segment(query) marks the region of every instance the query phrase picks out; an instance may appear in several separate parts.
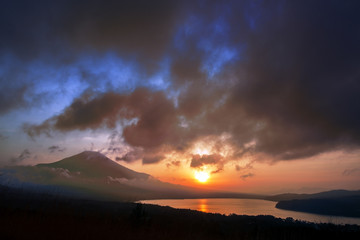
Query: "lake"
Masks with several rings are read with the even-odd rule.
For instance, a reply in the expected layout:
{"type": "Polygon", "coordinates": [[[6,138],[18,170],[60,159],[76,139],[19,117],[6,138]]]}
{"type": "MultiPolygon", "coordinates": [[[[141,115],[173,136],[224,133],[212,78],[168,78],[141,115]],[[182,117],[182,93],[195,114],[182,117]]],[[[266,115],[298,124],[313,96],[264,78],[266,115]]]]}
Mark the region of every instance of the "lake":
{"type": "Polygon", "coordinates": [[[294,219],[306,221],[310,222],[323,223],[346,224],[355,224],[360,225],[360,218],[340,217],[314,214],[283,210],[275,208],[276,202],[254,199],[162,199],[160,200],[142,200],[141,203],[152,204],[163,206],[169,206],[175,208],[196,210],[209,213],[217,213],[229,215],[233,213],[240,215],[271,215],[275,217],[282,218],[290,217],[294,219]]]}

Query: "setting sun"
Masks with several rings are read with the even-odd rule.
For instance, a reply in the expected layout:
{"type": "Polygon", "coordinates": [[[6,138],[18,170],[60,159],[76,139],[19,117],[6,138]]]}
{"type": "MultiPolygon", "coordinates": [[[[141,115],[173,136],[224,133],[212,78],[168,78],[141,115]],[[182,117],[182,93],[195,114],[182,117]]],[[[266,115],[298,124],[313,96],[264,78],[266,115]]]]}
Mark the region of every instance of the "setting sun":
{"type": "Polygon", "coordinates": [[[195,173],[195,177],[199,182],[204,183],[208,181],[206,180],[208,180],[210,176],[209,173],[208,173],[204,171],[196,171],[195,173]]]}

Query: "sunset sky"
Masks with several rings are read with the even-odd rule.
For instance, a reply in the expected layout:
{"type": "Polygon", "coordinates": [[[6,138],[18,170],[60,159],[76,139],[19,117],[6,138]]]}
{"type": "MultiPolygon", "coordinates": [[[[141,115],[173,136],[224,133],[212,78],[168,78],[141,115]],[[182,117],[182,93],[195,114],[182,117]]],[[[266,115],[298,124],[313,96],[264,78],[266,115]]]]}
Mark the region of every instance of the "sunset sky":
{"type": "Polygon", "coordinates": [[[83,0],[41,1],[4,0],[0,5],[0,165],[25,165],[56,161],[86,150],[99,151],[120,164],[140,172],[145,172],[163,181],[190,186],[238,192],[260,193],[311,192],[334,189],[360,189],[360,2],[335,0],[212,1],[127,0],[117,1],[83,0]],[[196,171],[209,173],[209,180],[202,184],[194,178],[196,171]]]}

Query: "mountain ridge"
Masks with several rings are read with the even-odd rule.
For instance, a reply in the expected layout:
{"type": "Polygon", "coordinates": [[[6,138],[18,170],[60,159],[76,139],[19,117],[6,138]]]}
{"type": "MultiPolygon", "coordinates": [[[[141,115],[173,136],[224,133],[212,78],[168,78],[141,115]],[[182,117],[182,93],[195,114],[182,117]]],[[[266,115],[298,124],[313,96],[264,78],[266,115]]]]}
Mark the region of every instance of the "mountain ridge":
{"type": "Polygon", "coordinates": [[[335,189],[337,190],[333,190],[316,193],[310,194],[305,194],[287,193],[268,196],[264,199],[274,201],[284,201],[293,200],[314,199],[323,199],[343,197],[356,196],[360,196],[360,190],[353,190],[335,189]]]}
{"type": "Polygon", "coordinates": [[[72,172],[77,172],[84,175],[88,177],[106,177],[110,176],[114,178],[137,179],[147,179],[151,176],[149,174],[137,172],[121,165],[113,161],[102,154],[98,152],[92,151],[84,151],[84,152],[74,155],[52,163],[42,164],[38,164],[35,166],[40,167],[61,168],[66,169],[72,172]]]}
{"type": "Polygon", "coordinates": [[[37,192],[56,194],[62,192],[72,193],[77,195],[104,200],[134,201],[138,200],[164,198],[191,198],[199,196],[199,192],[205,192],[199,189],[163,182],[145,173],[136,172],[117,163],[98,152],[90,151],[83,152],[52,163],[44,163],[33,166],[16,166],[0,169],[0,185],[21,189],[21,188],[37,192]]]}

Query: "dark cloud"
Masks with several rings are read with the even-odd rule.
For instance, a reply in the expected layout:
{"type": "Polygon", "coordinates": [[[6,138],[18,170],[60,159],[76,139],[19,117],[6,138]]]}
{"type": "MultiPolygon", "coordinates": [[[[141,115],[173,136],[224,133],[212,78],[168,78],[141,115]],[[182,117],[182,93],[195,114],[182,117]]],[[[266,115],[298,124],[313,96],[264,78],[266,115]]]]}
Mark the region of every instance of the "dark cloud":
{"type": "MultiPolygon", "coordinates": [[[[205,82],[198,86],[193,84],[186,94],[180,96],[180,105],[187,117],[192,118],[196,115],[199,123],[194,132],[201,133],[203,127],[213,134],[223,131],[232,133],[237,145],[241,147],[254,140],[256,152],[266,153],[277,159],[287,160],[308,157],[322,152],[345,148],[350,149],[359,147],[359,107],[354,103],[360,101],[358,92],[360,88],[359,73],[360,53],[358,29],[360,25],[360,19],[355,9],[359,9],[359,3],[354,1],[343,4],[337,1],[323,2],[294,1],[290,2],[258,3],[259,14],[254,17],[253,30],[250,26],[242,32],[235,30],[242,18],[235,16],[236,10],[229,15],[228,27],[232,30],[226,39],[221,36],[216,40],[228,41],[228,45],[246,43],[243,54],[244,59],[228,65],[221,73],[225,76],[231,76],[236,79],[234,85],[226,79],[221,79],[223,83],[232,86],[233,90],[226,89],[227,97],[220,107],[214,107],[222,95],[210,94],[210,98],[206,97],[213,90],[217,93],[221,93],[225,87],[213,89],[209,87],[203,92],[205,82]],[[200,117],[205,111],[204,118],[200,117]]],[[[210,85],[208,80],[205,84],[210,85]]]]}
{"type": "Polygon", "coordinates": [[[54,145],[49,147],[48,146],[48,150],[50,153],[59,152],[63,152],[67,149],[65,148],[61,148],[60,146],[54,145]]]}
{"type": "Polygon", "coordinates": [[[212,154],[210,155],[201,155],[203,156],[197,155],[193,155],[191,160],[190,167],[195,168],[201,168],[205,166],[211,166],[217,168],[210,173],[217,173],[222,171],[223,169],[224,161],[222,156],[218,154],[212,154]]]}
{"type": "Polygon", "coordinates": [[[32,157],[32,156],[31,152],[27,149],[24,149],[20,154],[18,157],[14,157],[10,159],[11,163],[16,164],[21,162],[32,157]]]}
{"type": "Polygon", "coordinates": [[[6,113],[12,109],[23,107],[27,105],[27,101],[25,99],[25,94],[28,88],[27,86],[24,86],[16,88],[12,88],[8,87],[4,84],[2,84],[6,81],[0,76],[0,80],[1,86],[5,86],[0,89],[0,114],[6,113]]]}
{"type": "Polygon", "coordinates": [[[247,76],[243,83],[239,84],[232,96],[232,102],[245,108],[248,115],[258,120],[263,125],[257,131],[255,135],[257,142],[257,151],[265,152],[281,159],[291,159],[307,157],[318,153],[343,147],[359,146],[359,107],[354,103],[360,100],[358,92],[360,88],[359,73],[358,69],[360,48],[357,43],[360,39],[358,32],[360,21],[357,11],[360,3],[353,1],[343,4],[339,1],[322,2],[318,1],[293,1],[272,5],[257,22],[257,31],[250,35],[250,40],[246,51],[247,63],[243,68],[246,72],[247,76]]]}
{"type": "MultiPolygon", "coordinates": [[[[160,60],[168,55],[166,51],[171,45],[176,27],[184,17],[183,8],[188,3],[175,1],[157,0],[149,2],[145,0],[105,1],[96,0],[84,1],[51,1],[38,0],[30,4],[27,0],[14,1],[2,1],[0,9],[0,30],[1,34],[0,43],[0,62],[2,66],[0,70],[0,115],[12,110],[37,105],[45,99],[51,99],[51,96],[42,96],[35,91],[31,83],[38,84],[41,80],[37,77],[32,80],[31,75],[36,73],[35,67],[31,67],[27,74],[24,74],[27,65],[33,63],[46,63],[48,67],[55,67],[57,72],[64,71],[64,67],[73,64],[82,56],[98,57],[107,53],[111,52],[118,56],[131,62],[141,65],[141,71],[151,74],[158,69],[160,60]],[[5,69],[7,65],[11,65],[9,69],[5,69]]],[[[82,71],[82,78],[91,85],[99,84],[100,80],[95,81],[90,78],[101,78],[87,69],[82,71]]],[[[44,79],[50,79],[47,75],[44,79]]]]}
{"type": "Polygon", "coordinates": [[[29,137],[30,137],[33,139],[41,134],[45,134],[47,137],[51,137],[51,134],[50,134],[52,130],[51,127],[50,120],[48,120],[39,125],[32,125],[28,123],[23,124],[22,129],[23,127],[23,131],[27,133],[29,137]]]}
{"type": "Polygon", "coordinates": [[[222,160],[222,156],[217,154],[213,154],[209,155],[201,155],[203,156],[198,155],[194,155],[192,158],[190,166],[194,168],[198,168],[203,166],[206,165],[215,165],[221,162],[222,160]]]}
{"type": "Polygon", "coordinates": [[[150,59],[157,60],[163,54],[170,42],[178,21],[181,19],[183,3],[175,1],[157,0],[149,2],[145,0],[105,1],[94,0],[86,1],[46,1],[41,0],[31,3],[27,1],[3,1],[0,13],[1,18],[0,30],[3,34],[0,43],[0,52],[11,52],[25,59],[31,59],[46,55],[65,56],[68,61],[73,55],[83,51],[92,50],[101,51],[114,50],[121,54],[142,59],[151,64],[150,59]]]}
{"type": "Polygon", "coordinates": [[[91,97],[86,94],[76,100],[61,114],[45,121],[43,124],[33,126],[25,125],[24,128],[29,136],[35,136],[42,133],[50,135],[53,129],[60,131],[94,129],[102,127],[114,128],[117,122],[121,118],[131,120],[135,119],[137,123],[133,123],[124,127],[123,135],[126,142],[136,147],[154,148],[160,146],[165,143],[170,143],[177,140],[173,131],[176,127],[177,121],[173,104],[162,92],[152,92],[146,89],[138,89],[129,95],[125,95],[109,92],[99,96],[91,97]]]}
{"type": "MultiPolygon", "coordinates": [[[[166,144],[176,144],[180,141],[181,134],[178,130],[179,127],[174,105],[165,95],[163,92],[152,92],[144,88],[136,90],[130,94],[107,93],[93,96],[87,93],[73,102],[62,114],[53,117],[38,125],[24,125],[24,129],[29,136],[33,137],[42,134],[51,135],[54,130],[65,132],[78,129],[82,130],[89,129],[95,129],[105,127],[112,129],[120,119],[126,119],[131,122],[123,128],[123,137],[126,143],[138,148],[145,149],[149,154],[143,158],[143,163],[150,163],[158,161],[163,157],[153,154],[155,150],[166,144]]],[[[138,157],[139,153],[129,153],[120,159],[126,161],[131,161],[138,157]]],[[[114,150],[116,145],[115,136],[110,136],[110,151],[114,150]]]]}
{"type": "MultiPolygon", "coordinates": [[[[38,125],[25,125],[24,130],[32,137],[42,134],[50,135],[54,131],[66,131],[105,128],[114,129],[117,123],[122,122],[124,126],[122,134],[125,143],[142,150],[125,154],[120,160],[131,161],[142,158],[145,164],[161,161],[166,151],[186,151],[191,143],[206,136],[219,136],[224,133],[231,135],[229,142],[235,151],[229,158],[239,158],[247,154],[261,153],[275,160],[287,160],[309,157],[324,152],[342,149],[354,149],[360,146],[360,84],[360,14],[360,3],[356,1],[265,1],[254,3],[250,1],[218,3],[200,1],[193,5],[169,1],[141,2],[109,2],[100,6],[95,0],[85,4],[62,2],[52,11],[59,11],[44,25],[45,37],[54,32],[57,39],[78,50],[84,51],[88,48],[104,51],[113,50],[122,55],[136,55],[136,59],[145,66],[156,65],[165,55],[169,60],[169,71],[170,85],[164,92],[138,88],[130,93],[119,93],[114,91],[103,93],[87,93],[76,99],[60,114],[49,119],[38,125]],[[46,25],[57,26],[50,30],[46,25]]],[[[31,38],[23,47],[21,42],[11,43],[11,39],[31,35],[28,31],[23,32],[6,27],[11,34],[1,41],[3,47],[8,42],[8,49],[31,49],[35,52],[45,48],[38,46],[31,38]]],[[[191,166],[216,165],[224,160],[214,154],[207,156],[192,158],[191,166]]],[[[18,21],[7,13],[3,17],[24,27],[30,12],[22,12],[22,18],[18,21]]],[[[39,19],[45,19],[41,14],[32,19],[36,26],[33,33],[36,37],[41,25],[39,19]]],[[[50,7],[49,2],[41,8],[50,7]]],[[[110,150],[116,149],[115,144],[110,150]]]]}

